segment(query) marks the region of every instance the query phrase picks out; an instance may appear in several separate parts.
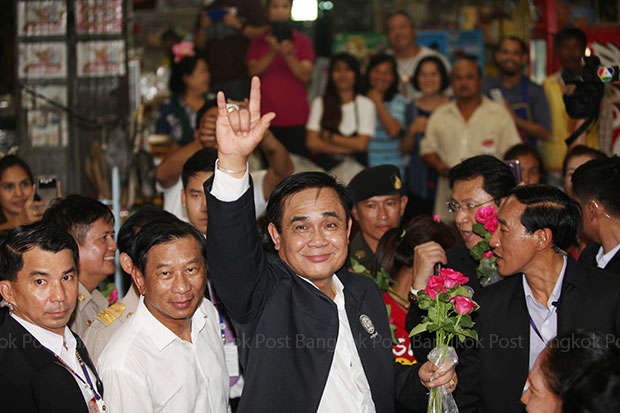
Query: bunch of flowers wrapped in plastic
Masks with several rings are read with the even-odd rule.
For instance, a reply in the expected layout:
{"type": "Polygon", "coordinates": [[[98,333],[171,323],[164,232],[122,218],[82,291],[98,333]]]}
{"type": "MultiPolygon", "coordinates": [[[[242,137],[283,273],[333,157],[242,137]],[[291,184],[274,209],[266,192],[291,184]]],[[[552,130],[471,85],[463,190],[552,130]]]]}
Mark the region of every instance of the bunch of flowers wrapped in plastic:
{"type": "Polygon", "coordinates": [[[472,226],[472,231],[484,239],[479,242],[470,250],[470,255],[476,260],[480,262],[476,270],[476,274],[479,279],[482,286],[485,287],[501,280],[502,278],[498,271],[497,267],[496,258],[490,245],[490,241],[491,237],[498,227],[497,212],[494,206],[487,206],[478,210],[475,216],[477,223],[472,226]]]}
{"type": "MultiPolygon", "coordinates": [[[[417,300],[420,309],[426,311],[427,315],[423,316],[420,323],[411,330],[410,337],[426,331],[437,334],[435,348],[428,354],[428,359],[442,369],[450,369],[458,363],[458,359],[455,349],[449,345],[456,335],[462,343],[468,337],[477,340],[477,332],[471,328],[475,325],[470,314],[479,308],[478,304],[474,302],[468,289],[462,286],[470,280],[462,274],[449,268],[442,268],[437,275],[431,276],[425,289],[419,292],[417,300]]],[[[428,413],[456,413],[458,409],[452,395],[443,386],[432,389],[429,398],[428,413]]]]}

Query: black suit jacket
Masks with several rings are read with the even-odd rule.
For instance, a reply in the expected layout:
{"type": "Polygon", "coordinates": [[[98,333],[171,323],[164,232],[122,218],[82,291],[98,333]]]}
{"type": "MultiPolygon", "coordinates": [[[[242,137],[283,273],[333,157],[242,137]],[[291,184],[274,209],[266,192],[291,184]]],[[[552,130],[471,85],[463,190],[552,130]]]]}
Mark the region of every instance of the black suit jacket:
{"type": "MultiPolygon", "coordinates": [[[[459,376],[459,385],[455,393],[460,412],[521,413],[526,410],[519,400],[528,375],[529,363],[530,331],[529,317],[521,276],[515,275],[482,290],[476,298],[481,307],[477,313],[476,326],[480,339],[478,347],[464,351],[457,372],[459,376]]],[[[559,301],[557,305],[557,330],[559,334],[577,329],[593,330],[620,338],[620,279],[600,269],[585,267],[569,256],[559,301]]]]}
{"type": "MultiPolygon", "coordinates": [[[[0,351],[0,411],[7,413],[39,412],[88,413],[88,409],[81,391],[72,374],[34,337],[9,315],[5,314],[0,330],[0,342],[5,344],[0,351]]],[[[77,350],[84,361],[96,375],[96,371],[93,364],[83,343],[78,336],[74,334],[77,340],[77,350]]],[[[97,375],[96,384],[99,394],[103,394],[103,386],[97,375]]]]}
{"type": "MultiPolygon", "coordinates": [[[[596,256],[601,246],[599,243],[592,242],[583,250],[579,257],[579,262],[583,263],[586,266],[598,268],[598,264],[596,260],[596,256]]],[[[612,273],[619,274],[620,276],[620,253],[617,252],[611,260],[607,264],[604,269],[612,273]]]]}
{"type": "MultiPolygon", "coordinates": [[[[221,202],[210,194],[212,179],[204,183],[209,213],[208,237],[208,259],[213,285],[234,321],[239,340],[245,383],[239,406],[239,412],[315,412],[319,405],[333,359],[339,324],[336,304],[316,288],[295,274],[290,267],[277,257],[263,253],[256,229],[252,190],[247,191],[241,198],[233,202],[221,202]]],[[[381,294],[372,280],[342,269],[336,273],[344,285],[345,303],[347,315],[362,364],[368,380],[377,412],[393,412],[396,394],[402,395],[401,401],[424,410],[427,398],[425,389],[417,378],[418,366],[404,367],[395,363],[391,351],[391,337],[386,310],[381,294]],[[369,332],[359,323],[362,315],[369,317],[375,327],[369,332]]]]}

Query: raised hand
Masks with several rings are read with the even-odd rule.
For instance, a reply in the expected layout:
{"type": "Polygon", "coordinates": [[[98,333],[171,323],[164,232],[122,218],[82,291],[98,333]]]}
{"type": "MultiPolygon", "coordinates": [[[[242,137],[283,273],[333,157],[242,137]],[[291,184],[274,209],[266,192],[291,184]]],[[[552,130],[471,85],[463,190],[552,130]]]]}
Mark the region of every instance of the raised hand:
{"type": "Polygon", "coordinates": [[[220,91],[217,95],[218,113],[216,124],[216,135],[218,146],[219,167],[233,171],[245,172],[247,159],[260,142],[271,121],[275,118],[275,113],[271,112],[260,117],[260,103],[261,99],[260,86],[260,81],[258,77],[254,77],[252,81],[248,109],[242,107],[238,110],[234,108],[227,109],[224,93],[220,91]]]}

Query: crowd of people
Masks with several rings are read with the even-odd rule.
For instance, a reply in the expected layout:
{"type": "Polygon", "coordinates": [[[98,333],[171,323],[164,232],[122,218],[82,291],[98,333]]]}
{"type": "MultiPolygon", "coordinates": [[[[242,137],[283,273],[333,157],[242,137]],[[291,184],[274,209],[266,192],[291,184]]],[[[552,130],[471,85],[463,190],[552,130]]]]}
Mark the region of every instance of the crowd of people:
{"type": "MultiPolygon", "coordinates": [[[[314,50],[308,37],[290,28],[291,0],[268,0],[264,15],[252,0],[213,1],[197,17],[194,41],[174,46],[169,99],[162,104],[156,128],[175,142],[155,172],[165,205],[137,207],[115,234],[111,209],[95,199],[74,194],[46,203],[38,199],[30,166],[14,154],[0,159],[0,296],[0,379],[2,412],[422,412],[428,409],[428,390],[441,386],[453,395],[460,412],[609,412],[620,407],[620,158],[593,149],[592,130],[567,149],[563,139],[580,125],[552,100],[564,86],[556,74],[541,87],[522,74],[528,57],[527,43],[511,35],[502,39],[494,56],[501,76],[486,79],[476,61],[466,57],[451,65],[438,52],[416,44],[416,31],[408,14],[397,10],[385,22],[390,49],[373,55],[364,71],[355,57],[343,52],[331,57],[324,94],[309,101],[306,88],[313,72],[314,50]],[[409,331],[427,315],[416,301],[442,266],[462,273],[479,309],[472,315],[478,339],[454,344],[460,361],[456,367],[426,361],[435,341],[429,332],[410,337],[409,331]],[[97,287],[114,271],[117,250],[121,269],[130,285],[125,295],[111,305],[97,287]],[[501,278],[490,285],[480,280],[475,250],[485,241],[501,278]],[[497,215],[497,225],[485,239],[478,230],[481,209],[497,215]]],[[[583,56],[585,40],[577,29],[564,29],[556,38],[563,67],[577,73],[576,55],[583,56]]]]}

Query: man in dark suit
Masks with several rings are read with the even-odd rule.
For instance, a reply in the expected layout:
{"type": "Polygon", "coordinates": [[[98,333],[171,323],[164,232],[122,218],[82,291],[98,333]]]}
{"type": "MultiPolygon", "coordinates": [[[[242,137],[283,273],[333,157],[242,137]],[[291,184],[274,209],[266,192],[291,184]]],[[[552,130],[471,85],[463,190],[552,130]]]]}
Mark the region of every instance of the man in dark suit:
{"type": "Polygon", "coordinates": [[[575,329],[587,329],[597,331],[613,340],[620,335],[620,279],[599,269],[585,267],[564,252],[575,238],[581,222],[581,216],[578,204],[557,188],[543,185],[530,185],[515,188],[502,206],[498,215],[499,227],[491,239],[491,245],[495,248],[499,271],[502,275],[523,273],[507,277],[504,281],[483,289],[476,298],[480,306],[476,326],[480,340],[477,348],[468,349],[463,353],[458,371],[461,383],[455,395],[461,412],[491,412],[520,413],[525,411],[520,399],[528,374],[538,355],[549,341],[557,335],[575,329]]]}
{"type": "Polygon", "coordinates": [[[46,222],[40,222],[29,226],[19,227],[12,230],[0,246],[0,293],[9,305],[10,313],[4,315],[0,330],[0,342],[5,343],[0,354],[0,398],[3,412],[70,412],[83,413],[106,410],[103,400],[103,387],[87,351],[79,337],[71,332],[67,324],[76,304],[78,292],[78,247],[70,234],[46,222]]]}
{"type": "Polygon", "coordinates": [[[298,174],[284,180],[273,192],[268,205],[269,232],[279,256],[265,255],[257,235],[251,184],[247,172],[247,158],[257,145],[274,114],[260,115],[260,80],[253,78],[249,109],[227,111],[223,93],[218,94],[219,113],[217,123],[218,159],[213,179],[204,184],[210,218],[207,233],[209,267],[214,286],[233,319],[239,338],[246,381],[239,406],[239,412],[317,412],[336,411],[359,412],[366,411],[393,412],[395,398],[412,407],[426,409],[426,388],[446,383],[451,391],[456,384],[453,372],[431,376],[436,367],[431,364],[408,366],[395,365],[391,350],[391,339],[386,310],[379,291],[373,281],[343,269],[347,255],[348,237],[350,232],[352,199],[349,189],[323,173],[298,174]]]}
{"type": "Polygon", "coordinates": [[[610,158],[593,159],[577,168],[572,176],[573,192],[581,206],[583,213],[583,230],[585,235],[593,241],[587,246],[579,257],[579,261],[588,266],[602,268],[610,272],[620,275],[620,192],[618,188],[620,180],[620,158],[615,156],[610,158]]]}

